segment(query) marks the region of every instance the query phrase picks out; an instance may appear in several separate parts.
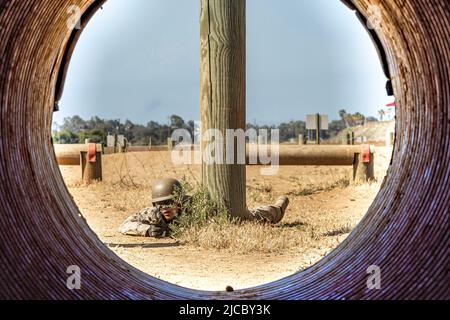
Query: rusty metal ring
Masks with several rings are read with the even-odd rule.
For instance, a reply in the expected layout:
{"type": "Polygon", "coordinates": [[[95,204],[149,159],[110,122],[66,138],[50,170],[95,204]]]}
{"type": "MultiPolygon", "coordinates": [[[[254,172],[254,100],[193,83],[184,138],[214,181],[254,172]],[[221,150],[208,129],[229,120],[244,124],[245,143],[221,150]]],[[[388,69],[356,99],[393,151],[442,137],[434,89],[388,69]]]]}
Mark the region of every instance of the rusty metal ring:
{"type": "Polygon", "coordinates": [[[0,259],[2,270],[0,274],[0,298],[87,299],[175,299],[183,298],[254,299],[390,299],[394,298],[449,299],[448,274],[450,179],[449,128],[450,82],[449,9],[446,0],[353,0],[354,8],[367,17],[369,4],[377,4],[381,11],[382,23],[378,35],[385,49],[398,106],[396,143],[391,167],[380,192],[361,223],[341,245],[313,267],[282,280],[255,288],[231,292],[203,292],[178,287],[150,277],[122,261],[104,246],[79,215],[78,210],[66,188],[54,156],[50,132],[56,85],[64,49],[72,35],[66,24],[68,7],[76,3],[85,13],[97,0],[1,0],[0,5],[0,175],[1,179],[0,218],[0,259]],[[66,268],[71,265],[79,265],[83,271],[82,290],[68,290],[66,286],[66,268]],[[367,267],[375,264],[382,269],[382,290],[369,290],[366,285],[367,267]]]}

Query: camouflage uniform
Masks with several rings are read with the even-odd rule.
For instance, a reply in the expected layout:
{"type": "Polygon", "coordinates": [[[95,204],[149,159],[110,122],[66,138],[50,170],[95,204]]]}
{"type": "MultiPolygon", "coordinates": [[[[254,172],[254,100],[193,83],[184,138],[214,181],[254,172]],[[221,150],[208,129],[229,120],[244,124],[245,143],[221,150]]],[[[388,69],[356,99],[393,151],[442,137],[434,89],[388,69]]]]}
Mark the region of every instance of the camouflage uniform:
{"type": "MultiPolygon", "coordinates": [[[[124,234],[134,236],[139,236],[161,238],[169,236],[170,230],[169,224],[164,217],[156,207],[150,207],[142,210],[126,219],[124,223],[120,226],[119,231],[124,234]]],[[[262,206],[255,209],[248,210],[249,216],[249,220],[256,221],[263,223],[270,223],[275,224],[281,221],[284,216],[285,211],[289,203],[288,197],[280,197],[274,205],[262,206]]],[[[185,200],[190,202],[190,197],[185,200]]]]}
{"type": "Polygon", "coordinates": [[[261,207],[250,209],[248,210],[250,215],[250,220],[255,221],[257,221],[263,223],[268,223],[275,224],[281,221],[284,215],[284,213],[279,206],[261,206],[261,207]]]}
{"type": "Polygon", "coordinates": [[[156,207],[150,207],[144,209],[137,213],[132,215],[124,221],[122,225],[120,226],[119,231],[124,234],[134,236],[145,236],[149,237],[162,238],[168,236],[170,232],[169,224],[164,217],[159,211],[156,207]]]}

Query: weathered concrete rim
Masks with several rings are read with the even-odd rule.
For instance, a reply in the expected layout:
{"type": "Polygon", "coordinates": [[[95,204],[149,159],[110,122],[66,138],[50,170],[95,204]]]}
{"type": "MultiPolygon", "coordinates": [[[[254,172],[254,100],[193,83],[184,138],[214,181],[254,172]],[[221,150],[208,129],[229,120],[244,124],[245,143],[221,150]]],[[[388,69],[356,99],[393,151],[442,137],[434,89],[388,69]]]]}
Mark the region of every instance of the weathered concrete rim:
{"type": "Polygon", "coordinates": [[[65,186],[54,157],[50,133],[58,70],[61,65],[61,52],[72,34],[66,27],[67,9],[71,4],[78,4],[84,12],[99,2],[91,0],[1,0],[0,5],[0,150],[1,193],[0,204],[0,247],[1,253],[0,298],[17,299],[31,298],[40,299],[294,299],[450,299],[447,275],[449,238],[448,234],[450,193],[449,141],[450,49],[449,41],[450,19],[446,0],[353,0],[355,7],[366,17],[369,4],[377,4],[381,10],[383,21],[379,35],[386,52],[398,105],[397,136],[392,165],[380,192],[363,221],[339,247],[317,264],[305,271],[276,282],[232,293],[197,291],[178,287],[150,277],[128,265],[104,246],[79,215],[78,210],[65,186]],[[82,269],[82,290],[72,291],[66,288],[66,267],[78,264],[82,269]],[[366,271],[369,265],[379,265],[382,271],[382,290],[367,290],[366,271]]]}

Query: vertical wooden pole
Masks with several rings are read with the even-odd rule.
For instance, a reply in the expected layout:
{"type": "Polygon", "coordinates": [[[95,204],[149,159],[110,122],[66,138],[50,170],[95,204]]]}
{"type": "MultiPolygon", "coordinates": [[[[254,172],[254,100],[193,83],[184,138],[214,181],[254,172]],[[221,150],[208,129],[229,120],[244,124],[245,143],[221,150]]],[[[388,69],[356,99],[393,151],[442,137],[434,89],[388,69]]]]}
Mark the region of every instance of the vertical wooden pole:
{"type": "MultiPolygon", "coordinates": [[[[226,129],[245,129],[246,114],[246,0],[201,0],[200,24],[201,46],[201,99],[202,141],[201,145],[202,155],[202,181],[212,196],[223,203],[228,209],[232,217],[247,218],[246,195],[246,166],[239,164],[226,164],[225,140],[226,129]],[[224,139],[220,140],[219,147],[223,147],[223,164],[206,162],[205,152],[207,145],[212,141],[204,141],[206,132],[212,129],[217,130],[223,134],[224,139]]],[[[235,159],[237,149],[235,144],[235,159]]]]}
{"type": "Polygon", "coordinates": [[[355,134],[352,130],[352,132],[347,132],[347,144],[350,145],[355,145],[355,134]]]}
{"type": "Polygon", "coordinates": [[[80,161],[82,172],[82,181],[88,185],[94,181],[102,181],[102,153],[98,151],[96,153],[96,162],[92,163],[88,161],[88,152],[84,151],[80,151],[80,161]]]}
{"type": "Polygon", "coordinates": [[[115,155],[118,151],[118,135],[116,134],[114,134],[114,153],[115,155]]]}
{"type": "Polygon", "coordinates": [[[319,145],[320,145],[321,141],[320,143],[320,134],[321,128],[320,128],[321,123],[321,119],[320,114],[317,114],[316,117],[316,144],[319,145]]]}
{"type": "Polygon", "coordinates": [[[355,157],[353,167],[353,177],[355,181],[360,182],[367,182],[375,180],[374,163],[374,153],[370,151],[370,161],[366,163],[363,162],[363,158],[362,153],[359,153],[355,154],[355,157]]]}

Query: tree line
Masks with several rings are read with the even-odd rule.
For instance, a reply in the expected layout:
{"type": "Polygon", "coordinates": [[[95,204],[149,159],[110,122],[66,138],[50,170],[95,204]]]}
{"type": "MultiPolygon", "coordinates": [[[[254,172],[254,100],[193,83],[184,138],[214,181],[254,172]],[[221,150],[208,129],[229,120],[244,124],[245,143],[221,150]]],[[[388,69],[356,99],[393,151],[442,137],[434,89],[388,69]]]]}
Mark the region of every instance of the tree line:
{"type": "MultiPolygon", "coordinates": [[[[191,120],[186,122],[182,117],[175,115],[170,116],[170,120],[165,125],[155,121],[150,121],[146,125],[140,124],[136,124],[129,120],[122,121],[118,119],[110,120],[100,118],[96,116],[88,120],[84,120],[80,116],[76,116],[64,118],[62,125],[56,125],[52,133],[53,142],[59,144],[70,144],[85,143],[86,138],[92,142],[106,144],[107,136],[111,134],[115,134],[124,135],[131,145],[142,146],[147,146],[150,142],[154,145],[162,145],[167,143],[167,139],[171,136],[173,131],[177,129],[185,129],[189,131],[193,137],[195,128],[195,122],[191,120]]],[[[321,132],[322,139],[334,138],[341,130],[363,124],[367,121],[379,121],[373,117],[366,117],[360,113],[352,114],[340,109],[339,114],[340,119],[331,121],[329,125],[329,130],[321,132]]],[[[280,142],[286,142],[294,139],[298,139],[299,134],[307,137],[306,122],[298,120],[292,120],[289,122],[283,122],[277,126],[273,125],[272,126],[253,124],[247,124],[247,129],[253,128],[257,130],[264,129],[270,130],[275,129],[279,130],[280,142]]]]}

